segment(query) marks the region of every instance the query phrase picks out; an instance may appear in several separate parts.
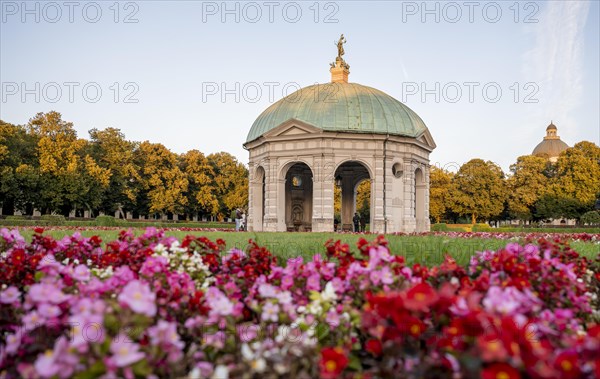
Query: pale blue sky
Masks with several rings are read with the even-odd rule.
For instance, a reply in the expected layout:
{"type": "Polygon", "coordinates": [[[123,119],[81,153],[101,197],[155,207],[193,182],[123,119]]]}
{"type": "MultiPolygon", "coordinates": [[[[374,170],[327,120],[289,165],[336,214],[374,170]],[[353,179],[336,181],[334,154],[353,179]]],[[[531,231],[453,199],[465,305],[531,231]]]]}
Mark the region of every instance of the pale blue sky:
{"type": "Polygon", "coordinates": [[[94,2],[76,2],[72,9],[62,3],[27,2],[27,14],[19,1],[1,1],[0,6],[0,77],[2,84],[0,119],[22,125],[37,112],[55,110],[74,123],[81,138],[92,128],[117,127],[131,140],[161,142],[177,153],[196,148],[206,153],[228,150],[246,164],[249,155],[242,147],[252,122],[268,105],[296,87],[329,81],[329,63],[337,56],[334,43],[342,32],[347,36],[345,60],[351,65],[350,81],[375,87],[406,103],[424,119],[438,145],[431,157],[431,163],[449,167],[477,157],[497,162],[506,171],[517,156],[530,153],[545,133],[545,127],[553,119],[563,140],[570,145],[584,139],[600,144],[599,2],[556,1],[540,2],[476,2],[471,10],[461,2],[426,2],[427,14],[422,2],[362,1],[310,2],[227,2],[231,14],[224,13],[223,2],[188,1],[94,2]],[[240,91],[221,98],[222,83],[234,93],[237,81],[240,91]],[[439,103],[433,93],[422,97],[423,89],[434,90],[439,82],[439,103]],[[475,82],[472,103],[469,99],[467,82],[475,82]],[[95,87],[102,89],[102,96],[94,104],[95,87]],[[63,94],[56,103],[56,85],[48,83],[57,83],[63,94]],[[497,87],[503,92],[496,103],[492,102],[497,87]],[[125,96],[137,90],[131,98],[138,103],[125,102],[125,96]],[[462,98],[454,103],[457,86],[462,92],[462,98]],[[34,93],[23,97],[23,84],[34,93]],[[120,87],[116,104],[114,82],[120,87]],[[81,90],[86,83],[88,92],[86,100],[81,90]],[[520,89],[516,103],[514,82],[520,89]],[[526,103],[527,94],[538,103],[526,103]],[[72,103],[69,98],[69,87],[74,89],[72,103]],[[34,97],[39,82],[39,103],[34,97]],[[137,23],[122,22],[128,17],[137,23]],[[270,85],[275,98],[268,96],[270,85]],[[482,90],[487,83],[487,99],[482,90]]]}

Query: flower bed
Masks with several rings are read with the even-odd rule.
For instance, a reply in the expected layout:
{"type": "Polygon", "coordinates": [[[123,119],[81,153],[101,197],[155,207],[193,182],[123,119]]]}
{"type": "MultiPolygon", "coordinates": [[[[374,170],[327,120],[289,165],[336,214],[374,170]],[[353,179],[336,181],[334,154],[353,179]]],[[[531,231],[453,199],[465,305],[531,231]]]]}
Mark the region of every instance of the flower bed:
{"type": "Polygon", "coordinates": [[[251,242],[247,251],[224,251],[225,242],[189,236],[180,241],[152,228],[139,238],[125,231],[105,246],[98,237],[84,238],[77,234],[56,241],[38,229],[29,244],[16,231],[0,230],[0,332],[2,336],[0,355],[0,377],[13,378],[122,377],[257,378],[270,377],[327,378],[591,378],[600,376],[600,329],[598,325],[599,261],[590,261],[571,250],[566,242],[542,240],[524,246],[511,242],[502,250],[476,253],[467,267],[461,267],[449,256],[439,267],[407,266],[402,255],[392,255],[381,236],[370,242],[360,239],[357,254],[342,242],[327,241],[324,255],[315,255],[312,260],[291,259],[281,267],[267,250],[251,242]]]}

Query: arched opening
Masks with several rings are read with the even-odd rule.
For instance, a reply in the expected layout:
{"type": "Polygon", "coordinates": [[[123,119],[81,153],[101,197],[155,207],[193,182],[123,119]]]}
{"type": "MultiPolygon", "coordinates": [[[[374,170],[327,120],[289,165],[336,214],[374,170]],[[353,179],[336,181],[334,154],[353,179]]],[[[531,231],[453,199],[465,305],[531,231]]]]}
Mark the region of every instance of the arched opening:
{"type": "Polygon", "coordinates": [[[416,232],[426,231],[427,227],[426,228],[425,206],[425,197],[426,185],[423,172],[419,167],[415,171],[415,182],[414,184],[415,192],[413,208],[415,210],[416,228],[416,232]]]}
{"type": "Polygon", "coordinates": [[[313,191],[312,172],[308,165],[304,163],[294,163],[288,170],[285,177],[285,222],[287,231],[312,231],[312,213],[313,201],[312,197],[313,191]]]}
{"type": "Polygon", "coordinates": [[[372,214],[371,209],[371,178],[367,167],[362,163],[355,161],[350,161],[342,164],[335,170],[335,184],[338,188],[337,195],[337,201],[339,201],[339,205],[334,204],[334,209],[340,212],[335,216],[339,217],[339,223],[336,229],[346,231],[360,231],[372,224],[371,219],[372,214]]]}
{"type": "Polygon", "coordinates": [[[252,221],[253,231],[260,231],[264,230],[264,223],[265,209],[266,205],[265,200],[266,173],[265,172],[264,167],[260,166],[256,169],[252,184],[253,188],[253,195],[255,198],[253,202],[254,207],[252,213],[252,221]]]}

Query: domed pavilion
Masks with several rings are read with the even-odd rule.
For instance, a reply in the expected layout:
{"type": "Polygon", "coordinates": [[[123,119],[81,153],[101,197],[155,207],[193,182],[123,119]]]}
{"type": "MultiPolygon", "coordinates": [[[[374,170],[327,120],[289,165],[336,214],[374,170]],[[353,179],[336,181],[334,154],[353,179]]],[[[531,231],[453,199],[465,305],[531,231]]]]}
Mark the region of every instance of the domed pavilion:
{"type": "Polygon", "coordinates": [[[408,107],[382,91],[360,84],[348,82],[349,66],[342,57],[345,40],[342,35],[338,43],[338,56],[330,68],[331,82],[305,87],[276,102],[259,115],[249,131],[244,147],[249,151],[250,184],[249,189],[248,231],[312,231],[325,232],[334,230],[334,185],[341,188],[341,228],[352,231],[352,219],[355,212],[357,187],[364,179],[371,182],[370,217],[370,231],[380,233],[428,231],[430,227],[428,207],[429,189],[429,155],[436,146],[430,133],[422,119],[408,107]]]}
{"type": "Polygon", "coordinates": [[[557,127],[551,122],[549,126],[546,129],[546,135],[543,139],[533,150],[532,155],[540,156],[545,157],[552,162],[556,162],[561,152],[569,148],[569,146],[564,142],[563,142],[557,134],[557,127]]]}

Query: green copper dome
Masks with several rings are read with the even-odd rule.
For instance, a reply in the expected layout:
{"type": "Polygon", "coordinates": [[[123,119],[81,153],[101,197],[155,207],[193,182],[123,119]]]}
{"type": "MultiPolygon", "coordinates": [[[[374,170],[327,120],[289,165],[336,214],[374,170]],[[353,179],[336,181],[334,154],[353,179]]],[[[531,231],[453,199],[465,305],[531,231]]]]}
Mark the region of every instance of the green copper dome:
{"type": "Polygon", "coordinates": [[[408,107],[380,90],[354,83],[336,82],[309,86],[301,89],[276,102],[266,109],[254,122],[247,136],[247,142],[253,141],[272,129],[291,119],[296,119],[326,131],[387,134],[411,137],[418,137],[426,131],[426,126],[420,117],[408,107]]]}

